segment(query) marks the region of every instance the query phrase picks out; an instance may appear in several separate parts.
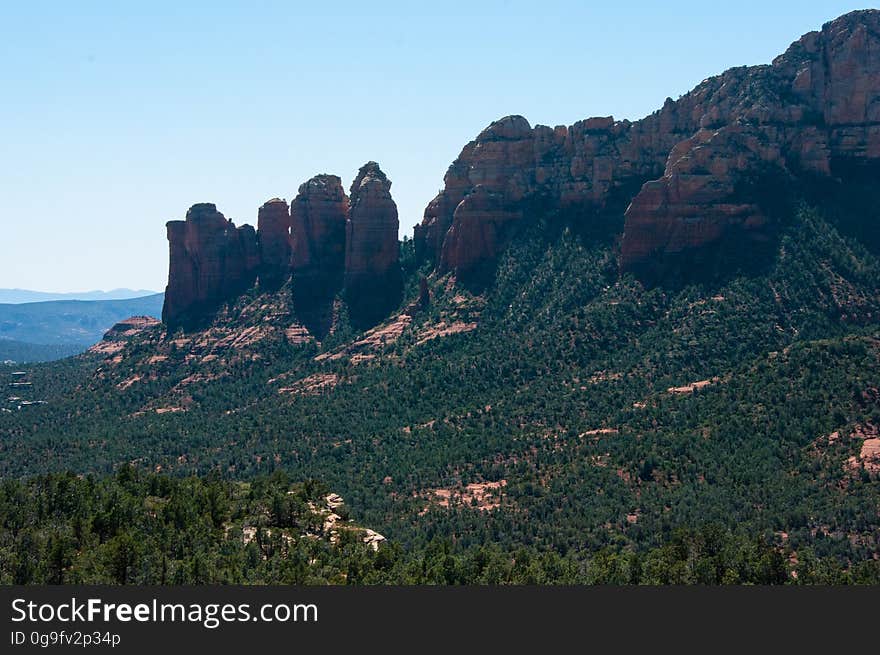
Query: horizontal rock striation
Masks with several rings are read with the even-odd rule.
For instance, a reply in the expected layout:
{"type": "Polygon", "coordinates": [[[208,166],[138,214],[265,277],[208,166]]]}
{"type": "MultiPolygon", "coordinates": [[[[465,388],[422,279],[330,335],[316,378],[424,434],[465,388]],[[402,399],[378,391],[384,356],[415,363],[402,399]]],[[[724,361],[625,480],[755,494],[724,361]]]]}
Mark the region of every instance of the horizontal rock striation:
{"type": "MultiPolygon", "coordinates": [[[[438,274],[450,272],[462,280],[493,268],[510,235],[526,216],[560,217],[599,237],[620,240],[620,269],[650,282],[671,276],[710,277],[721,270],[749,268],[772,254],[787,191],[818,189],[872,188],[880,169],[880,11],[851,12],[802,37],[769,65],[734,68],[708,79],[677,100],[667,99],[659,110],[637,122],[595,116],[568,126],[533,126],[522,116],[508,116],[492,123],[464,147],[445,175],[443,189],[428,205],[414,235],[417,259],[433,261],[438,274]]],[[[283,200],[273,199],[260,207],[257,232],[248,226],[237,228],[210,204],[193,205],[184,221],[168,222],[171,262],[164,317],[170,325],[205,314],[259,280],[262,286],[278,285],[293,275],[295,304],[325,318],[304,321],[317,333],[328,330],[333,300],[341,291],[356,326],[374,325],[400,303],[402,286],[399,256],[397,209],[390,192],[391,183],[375,161],[362,166],[347,197],[337,176],[321,174],[304,183],[288,209],[283,200]]],[[[880,244],[880,228],[869,218],[857,230],[880,244]]]]}
{"type": "Polygon", "coordinates": [[[222,303],[232,300],[258,281],[262,289],[275,290],[293,276],[294,307],[300,319],[314,335],[323,336],[332,328],[334,299],[344,289],[352,319],[359,325],[373,324],[399,304],[402,286],[399,256],[397,208],[390,194],[391,183],[374,161],[362,167],[352,186],[352,203],[346,195],[339,176],[319,174],[301,185],[289,208],[286,201],[276,198],[266,202],[258,209],[258,231],[247,224],[238,228],[209,202],[191,206],[184,221],[171,221],[166,225],[170,249],[169,274],[162,320],[171,327],[186,326],[210,317],[222,303]]]}
{"type": "Polygon", "coordinates": [[[744,251],[771,238],[774,224],[754,186],[755,179],[786,179],[807,182],[816,178],[839,179],[880,160],[880,12],[869,10],[850,13],[801,38],[770,65],[734,68],[707,80],[677,101],[668,99],[660,110],[639,121],[615,121],[610,117],[591,118],[567,127],[531,126],[522,116],[510,116],[491,124],[464,148],[446,173],[444,189],[427,206],[422,223],[414,230],[418,256],[436,261],[440,272],[466,273],[478,261],[492,260],[502,247],[504,234],[497,224],[515,221],[516,210],[540,206],[542,211],[563,211],[589,220],[619,196],[631,204],[626,212],[621,247],[620,268],[648,278],[667,273],[669,266],[710,265],[719,245],[728,240],[744,251]],[[480,206],[492,197],[493,212],[474,213],[468,209],[468,195],[478,193],[480,206]]]}

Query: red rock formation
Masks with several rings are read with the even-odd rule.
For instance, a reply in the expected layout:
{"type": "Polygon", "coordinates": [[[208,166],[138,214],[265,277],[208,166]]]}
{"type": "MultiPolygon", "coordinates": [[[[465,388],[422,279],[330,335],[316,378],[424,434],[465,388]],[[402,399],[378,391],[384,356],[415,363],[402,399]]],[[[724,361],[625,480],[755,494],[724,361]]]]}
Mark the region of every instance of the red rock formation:
{"type": "Polygon", "coordinates": [[[706,82],[681,101],[713,131],[703,130],[671,151],[663,178],[646,184],[627,211],[620,266],[625,270],[650,270],[656,268],[658,256],[700,251],[734,234],[740,237],[745,231],[759,240],[769,220],[754,202],[743,204],[734,189],[743,178],[773,167],[791,177],[826,176],[880,158],[880,11],[850,13],[801,38],[770,66],[734,69],[706,82]]]}
{"type": "Polygon", "coordinates": [[[349,203],[340,178],[334,175],[318,175],[303,183],[291,204],[291,228],[292,250],[291,267],[298,278],[321,278],[330,281],[331,293],[338,291],[341,286],[345,260],[345,241],[346,219],[349,203]]]}
{"type": "Polygon", "coordinates": [[[423,277],[419,277],[419,293],[417,298],[404,308],[402,313],[411,317],[431,306],[431,295],[427,278],[423,277]]]}
{"type": "Polygon", "coordinates": [[[247,225],[238,228],[210,203],[202,203],[191,206],[184,221],[171,221],[166,224],[170,250],[169,282],[166,288],[163,321],[170,326],[175,326],[198,318],[224,301],[240,293],[254,283],[260,260],[259,247],[254,229],[247,225]]]}
{"type": "MultiPolygon", "coordinates": [[[[769,220],[758,204],[738,191],[736,184],[743,173],[760,170],[762,165],[777,167],[781,159],[778,146],[762,143],[759,135],[749,127],[735,124],[716,131],[700,130],[692,138],[677,145],[669,156],[666,171],[663,178],[645,183],[626,212],[627,238],[623,239],[621,256],[625,267],[650,277],[661,276],[678,255],[716,243],[736,231],[741,239],[737,241],[737,247],[756,246],[767,239],[764,229],[769,220]]],[[[748,250],[740,254],[746,258],[748,250]]]]}
{"type": "MultiPolygon", "coordinates": [[[[616,188],[635,180],[639,183],[661,174],[666,155],[671,147],[687,133],[668,124],[669,132],[661,139],[659,125],[670,123],[670,118],[650,117],[647,125],[618,122],[609,117],[590,118],[568,127],[531,126],[522,116],[509,116],[493,123],[463,149],[446,174],[444,190],[426,207],[424,219],[414,234],[417,255],[436,260],[441,271],[473,268],[474,261],[493,259],[504,245],[496,225],[485,230],[453,226],[460,203],[479,185],[493,197],[493,212],[503,208],[512,214],[503,223],[540,201],[543,209],[585,213],[595,208],[603,209],[616,188]],[[479,242],[466,243],[472,236],[479,236],[479,242]],[[444,246],[444,241],[451,238],[457,243],[444,246]],[[467,258],[459,263],[458,253],[467,258]]],[[[459,214],[464,219],[469,213],[464,211],[459,214]]]]}
{"type": "Polygon", "coordinates": [[[299,318],[314,335],[322,336],[330,330],[335,314],[332,302],[345,284],[351,315],[358,324],[377,322],[399,303],[402,284],[399,260],[397,208],[390,194],[391,184],[378,165],[371,161],[361,169],[352,187],[353,201],[350,206],[339,176],[319,175],[302,184],[288,211],[285,201],[276,198],[267,202],[258,209],[258,232],[248,225],[237,228],[209,203],[191,206],[185,221],[170,221],[167,226],[170,249],[169,279],[162,319],[173,327],[203,320],[222,303],[235,298],[255,282],[259,273],[261,286],[275,288],[293,272],[294,306],[299,318]]]}
{"type": "Polygon", "coordinates": [[[335,314],[333,304],[334,299],[342,287],[345,257],[345,230],[348,202],[340,178],[334,175],[318,175],[303,183],[291,204],[292,238],[291,265],[294,277],[294,304],[298,318],[308,329],[310,333],[318,338],[322,338],[331,330],[335,314]]]}
{"type": "Polygon", "coordinates": [[[458,158],[449,168],[444,179],[445,187],[426,208],[422,224],[416,227],[414,236],[418,256],[429,256],[439,262],[445,237],[452,226],[456,209],[465,197],[479,184],[487,190],[502,194],[505,200],[513,202],[520,200],[533,188],[535,174],[533,133],[528,121],[520,116],[508,116],[492,123],[478,135],[476,139],[465,146],[458,158]]]}
{"type": "Polygon", "coordinates": [[[487,190],[486,186],[480,184],[475,187],[473,191],[463,198],[455,210],[452,224],[443,243],[438,271],[455,270],[461,278],[480,271],[484,263],[494,260],[497,255],[501,240],[500,236],[506,224],[521,218],[521,211],[505,209],[505,195],[487,190]]]}
{"type": "Polygon", "coordinates": [[[361,168],[350,189],[350,204],[346,226],[345,272],[344,277],[345,294],[352,320],[358,325],[366,325],[380,320],[401,301],[402,280],[399,260],[398,221],[397,209],[390,192],[391,183],[376,162],[369,162],[361,168]]]}
{"type": "MultiPolygon", "coordinates": [[[[621,269],[638,271],[650,268],[649,259],[698,251],[734,233],[761,240],[773,225],[754,199],[741,197],[742,181],[772,169],[792,179],[844,174],[854,165],[880,160],[880,11],[852,12],[801,38],[769,66],[735,68],[707,80],[677,101],[668,100],[660,110],[638,122],[616,121],[609,117],[588,119],[567,127],[530,126],[523,117],[511,116],[492,124],[464,148],[446,174],[444,190],[427,206],[422,224],[415,231],[417,254],[437,260],[439,271],[467,269],[478,259],[490,260],[503,244],[495,228],[456,225],[456,215],[471,223],[475,215],[458,209],[461,202],[480,184],[485,192],[499,196],[492,202],[495,208],[567,212],[587,218],[621,200],[633,200],[626,217],[622,245],[621,269]]],[[[498,216],[486,214],[483,219],[494,225],[498,216]]]]}
{"type": "Polygon", "coordinates": [[[431,305],[431,296],[427,279],[423,275],[419,280],[419,294],[416,303],[420,309],[425,309],[431,305]]]}
{"type": "Polygon", "coordinates": [[[146,331],[160,329],[161,323],[153,317],[147,316],[132,316],[113,325],[103,336],[101,341],[89,348],[88,352],[108,356],[115,355],[124,349],[127,342],[136,336],[146,331]]]}
{"type": "Polygon", "coordinates": [[[263,204],[258,211],[258,231],[260,247],[260,285],[272,288],[280,284],[289,273],[291,252],[290,237],[290,226],[291,220],[286,200],[275,198],[263,204]]]}

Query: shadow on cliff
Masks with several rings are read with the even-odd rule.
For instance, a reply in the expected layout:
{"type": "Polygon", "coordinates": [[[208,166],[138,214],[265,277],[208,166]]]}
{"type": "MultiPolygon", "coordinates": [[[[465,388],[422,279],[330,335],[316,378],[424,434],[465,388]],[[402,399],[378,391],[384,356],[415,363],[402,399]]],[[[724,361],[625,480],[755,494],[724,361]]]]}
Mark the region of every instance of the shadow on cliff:
{"type": "MultiPolygon", "coordinates": [[[[641,186],[644,180],[637,180],[617,188],[610,194],[604,207],[597,207],[591,202],[573,203],[561,208],[551,196],[532,196],[511,208],[522,213],[522,219],[503,226],[498,239],[502,252],[518,239],[540,240],[544,245],[550,245],[559,239],[563,232],[568,231],[586,244],[614,247],[623,231],[625,210],[631,198],[641,186]]],[[[463,272],[457,272],[456,282],[472,293],[479,294],[491,288],[495,284],[499,257],[485,260],[463,272]]]]}
{"type": "Polygon", "coordinates": [[[819,178],[805,186],[805,198],[812,204],[822,208],[826,217],[841,235],[858,241],[872,254],[880,256],[880,167],[880,163],[871,163],[853,158],[847,159],[838,158],[832,160],[832,170],[833,178],[819,178]]]}
{"type": "Polygon", "coordinates": [[[373,327],[389,317],[402,303],[404,282],[400,266],[389,269],[385,275],[376,277],[372,279],[359,279],[349,281],[343,293],[343,298],[346,303],[351,324],[355,330],[362,331],[373,327]]]}
{"type": "Polygon", "coordinates": [[[341,276],[334,276],[314,274],[308,275],[300,273],[292,276],[290,284],[292,296],[292,310],[295,319],[305,327],[312,336],[321,341],[334,329],[337,319],[337,300],[341,285],[341,276]]]}
{"type": "Polygon", "coordinates": [[[756,171],[739,181],[732,202],[755,202],[769,220],[759,231],[737,226],[730,228],[723,238],[697,248],[677,253],[658,254],[648,264],[630,270],[647,287],[659,286],[674,291],[691,284],[704,284],[709,289],[722,286],[735,277],[743,276],[752,277],[765,275],[778,259],[781,235],[797,220],[798,209],[803,205],[817,208],[833,227],[843,236],[858,242],[875,255],[880,255],[880,189],[876,182],[880,177],[880,165],[851,159],[833,161],[832,176],[801,175],[795,178],[777,169],[770,168],[756,171]]]}
{"type": "Polygon", "coordinates": [[[751,203],[757,205],[766,220],[758,227],[742,224],[725,226],[724,236],[711,242],[677,252],[657,252],[650,258],[630,266],[626,272],[632,273],[646,288],[660,287],[673,292],[693,284],[702,284],[709,290],[723,286],[735,277],[754,277],[765,275],[773,265],[778,254],[780,240],[785,229],[794,219],[799,205],[803,200],[803,184],[777,167],[770,166],[749,172],[736,182],[734,193],[726,201],[732,204],[751,203]]]}

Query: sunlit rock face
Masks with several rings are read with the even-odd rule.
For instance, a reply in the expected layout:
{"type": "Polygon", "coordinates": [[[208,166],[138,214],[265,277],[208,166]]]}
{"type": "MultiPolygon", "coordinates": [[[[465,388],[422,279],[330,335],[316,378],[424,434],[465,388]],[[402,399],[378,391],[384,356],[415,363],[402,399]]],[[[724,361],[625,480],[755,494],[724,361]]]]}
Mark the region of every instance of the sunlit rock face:
{"type": "Polygon", "coordinates": [[[816,176],[838,179],[880,159],[880,11],[854,11],[801,38],[770,65],[734,68],[706,80],[678,100],[667,99],[662,108],[640,121],[616,121],[609,117],[590,118],[567,127],[531,126],[522,116],[509,116],[491,124],[464,148],[446,173],[444,189],[430,202],[414,236],[419,257],[436,261],[439,271],[467,272],[476,260],[494,257],[504,245],[499,223],[511,223],[537,205],[545,213],[562,213],[589,221],[613,202],[627,208],[621,243],[620,268],[650,279],[675,266],[698,268],[711,263],[707,253],[731,236],[743,251],[770,238],[775,224],[762,204],[755,180],[787,179],[806,184],[816,176]],[[482,223],[465,200],[478,189],[481,206],[491,197],[493,211],[482,210],[482,223]]]}
{"type": "Polygon", "coordinates": [[[166,288],[163,321],[171,327],[196,320],[229,298],[239,294],[254,284],[260,265],[260,251],[255,229],[247,224],[238,228],[210,203],[201,203],[192,206],[187,212],[185,220],[167,222],[167,231],[170,249],[169,266],[169,280],[166,288]]]}

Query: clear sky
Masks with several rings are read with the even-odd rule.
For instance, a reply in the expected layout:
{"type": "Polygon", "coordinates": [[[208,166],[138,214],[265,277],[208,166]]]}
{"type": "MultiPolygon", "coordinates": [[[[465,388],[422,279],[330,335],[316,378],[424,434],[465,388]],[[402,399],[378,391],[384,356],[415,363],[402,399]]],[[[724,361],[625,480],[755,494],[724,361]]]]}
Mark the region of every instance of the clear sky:
{"type": "Polygon", "coordinates": [[[255,222],[258,205],[272,197],[292,198],[301,182],[320,172],[339,174],[347,188],[360,165],[376,159],[391,179],[401,218],[401,235],[410,233],[461,147],[495,118],[521,113],[534,124],[567,124],[595,114],[637,119],[660,107],[667,96],[678,97],[705,78],[735,65],[767,63],[800,35],[860,5],[832,0],[705,2],[567,2],[543,1],[343,2],[163,2],[41,2],[0,2],[0,245],[0,286],[62,291],[121,287],[163,289],[167,275],[166,220],[182,217],[194,202],[212,202],[237,224],[255,222]]]}

